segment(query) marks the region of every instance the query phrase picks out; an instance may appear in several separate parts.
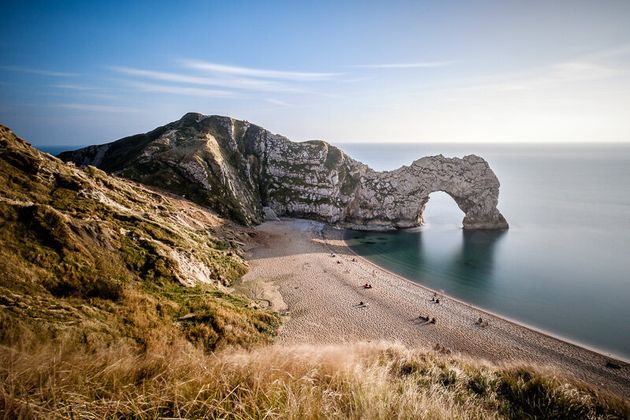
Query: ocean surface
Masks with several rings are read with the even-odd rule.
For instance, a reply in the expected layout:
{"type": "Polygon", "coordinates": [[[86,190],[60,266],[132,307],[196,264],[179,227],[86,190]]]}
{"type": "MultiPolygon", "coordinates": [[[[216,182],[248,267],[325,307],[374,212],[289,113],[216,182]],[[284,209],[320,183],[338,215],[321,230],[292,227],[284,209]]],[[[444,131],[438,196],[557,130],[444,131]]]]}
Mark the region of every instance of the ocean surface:
{"type": "Polygon", "coordinates": [[[42,151],[50,154],[56,156],[62,152],[76,150],[83,147],[85,147],[88,145],[65,145],[67,146],[61,145],[45,145],[39,146],[35,145],[33,146],[42,151]]]}
{"type": "Polygon", "coordinates": [[[485,158],[501,181],[499,208],[510,224],[510,230],[503,232],[481,231],[468,232],[461,229],[462,212],[451,197],[442,192],[432,193],[425,211],[426,224],[419,228],[389,233],[346,232],[346,240],[354,251],[383,267],[416,282],[479,307],[564,338],[630,360],[630,145],[533,145],[339,144],[348,154],[378,170],[391,170],[422,156],[440,154],[451,157],[474,153],[485,158]]]}

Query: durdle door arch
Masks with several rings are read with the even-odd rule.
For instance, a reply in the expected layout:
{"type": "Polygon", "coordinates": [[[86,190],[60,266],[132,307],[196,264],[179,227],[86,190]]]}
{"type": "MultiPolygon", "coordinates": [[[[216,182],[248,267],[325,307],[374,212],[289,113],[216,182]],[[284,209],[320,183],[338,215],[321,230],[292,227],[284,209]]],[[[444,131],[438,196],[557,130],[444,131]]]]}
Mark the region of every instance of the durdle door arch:
{"type": "Polygon", "coordinates": [[[345,220],[347,225],[360,229],[393,229],[420,226],[423,222],[423,213],[431,193],[440,191],[448,194],[465,214],[462,224],[464,229],[508,229],[508,223],[497,208],[500,184],[496,176],[484,159],[473,155],[462,158],[449,158],[440,155],[418,159],[410,165],[388,172],[369,172],[365,175],[351,208],[345,220]]]}

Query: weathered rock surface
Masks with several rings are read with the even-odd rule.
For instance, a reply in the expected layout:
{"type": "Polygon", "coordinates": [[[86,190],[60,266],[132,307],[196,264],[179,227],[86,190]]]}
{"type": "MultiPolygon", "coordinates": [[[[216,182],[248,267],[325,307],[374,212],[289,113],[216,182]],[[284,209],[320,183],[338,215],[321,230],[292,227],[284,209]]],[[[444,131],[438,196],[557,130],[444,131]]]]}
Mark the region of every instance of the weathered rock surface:
{"type": "Polygon", "coordinates": [[[423,223],[422,214],[431,192],[444,191],[452,197],[465,214],[462,226],[466,229],[506,229],[508,224],[497,208],[500,182],[484,159],[473,155],[462,158],[447,158],[441,155],[421,158],[394,171],[378,172],[351,158],[337,148],[322,141],[292,142],[255,125],[227,117],[189,113],[179,120],[149,132],[129,137],[107,144],[61,153],[60,158],[82,165],[93,165],[110,172],[177,193],[201,204],[212,207],[222,214],[245,224],[260,223],[264,217],[263,207],[270,207],[277,215],[311,218],[355,229],[385,230],[417,226],[423,223]]]}

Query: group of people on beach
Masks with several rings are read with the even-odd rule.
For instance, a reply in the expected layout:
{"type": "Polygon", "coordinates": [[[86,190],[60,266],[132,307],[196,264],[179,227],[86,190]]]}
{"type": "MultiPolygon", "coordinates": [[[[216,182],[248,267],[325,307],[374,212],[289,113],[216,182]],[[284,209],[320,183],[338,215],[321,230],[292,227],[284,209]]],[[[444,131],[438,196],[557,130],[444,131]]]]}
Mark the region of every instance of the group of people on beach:
{"type": "MultiPolygon", "coordinates": [[[[420,315],[418,318],[419,319],[425,322],[425,323],[436,324],[436,318],[427,316],[420,315]]],[[[431,299],[431,302],[438,304],[440,303],[440,301],[437,293],[434,293],[431,299]]]]}
{"type": "MultiPolygon", "coordinates": [[[[418,319],[428,324],[436,324],[436,318],[428,315],[419,315],[418,319]]],[[[474,325],[484,328],[489,325],[487,320],[483,320],[481,316],[474,323],[474,325]]],[[[430,302],[437,304],[440,304],[440,299],[438,293],[434,292],[430,302]]],[[[373,287],[371,283],[366,283],[362,285],[363,289],[372,289],[373,287]]],[[[365,308],[369,305],[361,300],[357,306],[365,308]]],[[[331,252],[330,256],[335,259],[336,254],[331,252]]],[[[352,262],[356,262],[356,258],[352,258],[352,262]]],[[[337,264],[341,264],[341,261],[337,260],[337,264]]]]}
{"type": "Polygon", "coordinates": [[[476,320],[475,325],[479,326],[483,328],[488,326],[488,322],[486,319],[485,321],[481,318],[483,317],[479,317],[477,321],[476,320]]]}
{"type": "Polygon", "coordinates": [[[430,318],[428,315],[426,316],[421,315],[417,318],[425,322],[432,324],[436,324],[436,318],[434,317],[430,318]]]}

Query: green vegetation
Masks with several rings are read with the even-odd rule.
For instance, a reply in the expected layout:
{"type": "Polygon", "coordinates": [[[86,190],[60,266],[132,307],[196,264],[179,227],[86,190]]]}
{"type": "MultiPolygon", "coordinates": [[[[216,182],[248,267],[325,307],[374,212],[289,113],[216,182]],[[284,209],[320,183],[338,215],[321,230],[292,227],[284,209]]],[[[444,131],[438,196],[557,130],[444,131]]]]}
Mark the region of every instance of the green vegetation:
{"type": "Polygon", "coordinates": [[[114,178],[93,167],[81,170],[38,152],[0,126],[0,271],[2,343],[8,345],[20,343],[23,337],[39,337],[42,343],[71,337],[74,342],[113,342],[120,340],[145,348],[161,337],[188,339],[208,351],[227,346],[248,346],[269,341],[278,327],[278,317],[270,312],[254,308],[249,300],[228,294],[222,289],[244,274],[246,267],[233,240],[246,238],[247,231],[222,220],[206,210],[186,201],[169,198],[128,181],[114,178]],[[192,288],[181,285],[197,283],[201,278],[208,284],[192,288]]]}
{"type": "Polygon", "coordinates": [[[468,360],[386,344],[323,346],[260,346],[273,340],[279,327],[279,315],[260,308],[247,298],[229,292],[228,286],[247,271],[237,243],[247,241],[249,231],[219,218],[207,210],[182,199],[171,198],[128,181],[114,178],[95,168],[78,169],[38,152],[0,125],[0,413],[6,418],[283,418],[445,418],[629,418],[628,402],[585,385],[524,366],[499,368],[468,360]]]}

